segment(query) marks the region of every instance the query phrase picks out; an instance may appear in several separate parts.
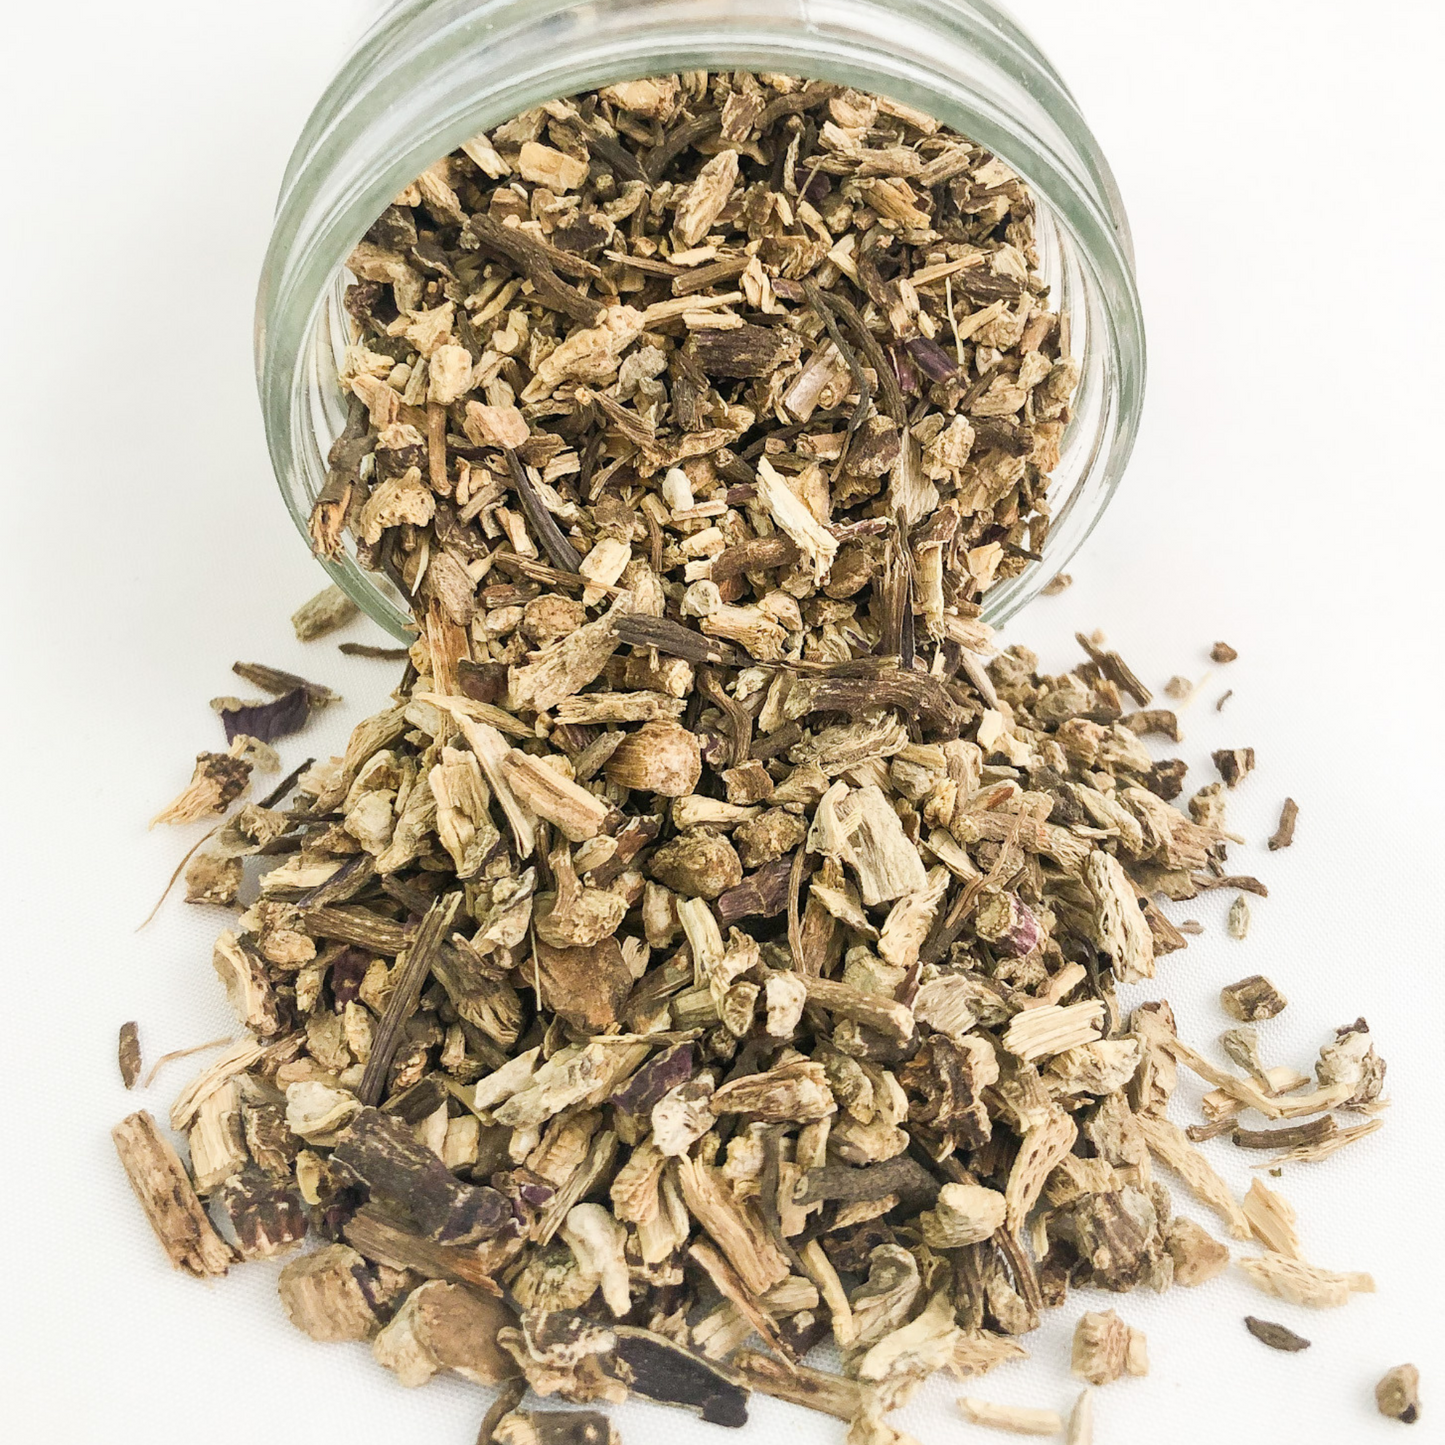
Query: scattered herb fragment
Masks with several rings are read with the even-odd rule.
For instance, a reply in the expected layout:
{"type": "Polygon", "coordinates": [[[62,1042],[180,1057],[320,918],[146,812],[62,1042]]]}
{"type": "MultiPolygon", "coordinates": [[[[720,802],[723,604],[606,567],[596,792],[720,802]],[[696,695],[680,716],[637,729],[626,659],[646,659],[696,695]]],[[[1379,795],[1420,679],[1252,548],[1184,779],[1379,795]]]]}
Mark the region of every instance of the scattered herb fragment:
{"type": "Polygon", "coordinates": [[[1286,1352],[1299,1352],[1309,1348],[1312,1342],[1282,1325],[1247,1315],[1243,1321],[1249,1333],[1266,1345],[1275,1350],[1286,1352]]]}
{"type": "Polygon", "coordinates": [[[1230,936],[1239,941],[1247,937],[1250,924],[1250,910],[1246,897],[1240,893],[1232,903],[1227,914],[1227,926],[1230,936]]]}
{"type": "Polygon", "coordinates": [[[1217,750],[1211,755],[1221,778],[1230,789],[1235,788],[1255,767],[1255,752],[1253,748],[1217,750]]]}
{"type": "Polygon", "coordinates": [[[1298,806],[1292,798],[1286,798],[1281,810],[1280,820],[1276,832],[1268,839],[1268,847],[1272,852],[1290,846],[1293,842],[1298,811],[1298,806]]]}
{"type": "Polygon", "coordinates": [[[1411,1425],[1420,1418],[1419,1371],[1414,1365],[1407,1364],[1391,1368],[1375,1386],[1375,1396],[1379,1413],[1411,1425]]]}
{"type": "Polygon", "coordinates": [[[274,696],[281,696],[299,688],[303,690],[312,708],[324,707],[341,700],[340,695],[324,685],[311,682],[295,674],[260,663],[238,662],[232,664],[232,671],[238,676],[274,696]]]}
{"type": "Polygon", "coordinates": [[[268,744],[296,733],[305,727],[310,715],[312,704],[304,687],[298,687],[267,703],[240,706],[222,711],[221,716],[227,739],[232,742],[239,736],[251,737],[268,744]]]}
{"type": "Polygon", "coordinates": [[[133,1089],[140,1076],[142,1063],[138,1031],[138,1025],[133,1021],[123,1023],[119,1031],[118,1052],[118,1063],[125,1089],[133,1089]]]}
{"type": "Polygon", "coordinates": [[[292,616],[291,620],[297,639],[302,642],[313,641],[338,629],[358,614],[357,605],[335,584],[327,587],[303,604],[292,616]]]}
{"type": "Polygon", "coordinates": [[[1218,641],[1213,644],[1209,654],[1212,661],[1218,664],[1224,664],[1236,660],[1239,655],[1238,651],[1226,642],[1218,641]]]}
{"type": "Polygon", "coordinates": [[[377,660],[394,661],[405,661],[409,656],[409,649],[401,647],[388,647],[351,642],[338,643],[338,650],[345,655],[377,660]]]}
{"type": "MultiPolygon", "coordinates": [[[[1251,1023],[1275,1017],[1287,1006],[1287,1000],[1271,981],[1262,975],[1252,975],[1237,982],[1223,987],[1220,992],[1221,1005],[1228,1014],[1242,1022],[1251,1023]]],[[[1244,902],[1241,897],[1236,903],[1244,902]]]]}

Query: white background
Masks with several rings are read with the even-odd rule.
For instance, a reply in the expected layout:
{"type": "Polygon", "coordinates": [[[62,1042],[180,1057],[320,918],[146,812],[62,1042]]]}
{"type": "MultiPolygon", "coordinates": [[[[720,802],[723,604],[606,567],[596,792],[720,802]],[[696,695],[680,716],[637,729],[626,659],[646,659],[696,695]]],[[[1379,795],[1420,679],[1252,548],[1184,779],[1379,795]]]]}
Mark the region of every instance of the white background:
{"type": "MultiPolygon", "coordinates": [[[[1183,721],[1197,787],[1214,746],[1254,745],[1260,767],[1231,800],[1240,867],[1269,881],[1246,943],[1223,935],[1224,897],[1182,906],[1208,933],[1160,968],[1186,1033],[1206,1047],[1227,1023],[1214,1000],[1221,982],[1263,970],[1294,1000],[1263,1033],[1270,1059],[1307,1066],[1329,1029],[1365,1013],[1390,1066],[1386,1128],[1332,1161],[1285,1171],[1309,1258],[1326,1267],[1374,1272],[1380,1292],[1318,1315],[1254,1295],[1237,1273],[1193,1292],[1070,1300],[1028,1344],[1035,1355],[970,1387],[987,1398],[1067,1408],[1067,1336],[1081,1306],[1109,1307],[1148,1332],[1152,1375],[1106,1387],[1097,1398],[1099,1442],[1384,1442],[1402,1429],[1374,1415],[1370,1386],[1389,1365],[1413,1359],[1425,1374],[1426,1416],[1412,1438],[1445,1439],[1441,1327],[1441,674],[1441,32],[1434,4],[1020,0],[1018,11],[1069,79],[1115,168],[1133,223],[1151,353],[1146,414],[1130,475],[1059,599],[1043,599],[1011,629],[1056,671],[1073,664],[1072,629],[1102,627],[1150,683],[1206,673],[1209,643],[1227,638],[1242,657],[1211,675],[1183,721]],[[1246,1311],[1283,1321],[1316,1341],[1303,1356],[1273,1354],[1244,1333],[1246,1311]],[[1273,856],[1260,847],[1287,792],[1302,805],[1297,845],[1273,856]]],[[[0,1356],[8,1439],[70,1442],[471,1442],[485,1400],[455,1379],[407,1393],[355,1346],[313,1346],[284,1323],[268,1265],[248,1265],[209,1287],[169,1272],[119,1173],[106,1131],[140,1105],[162,1114],[192,1066],[173,1065],[148,1095],[125,1095],[113,1064],[116,1026],[137,1018],[148,1059],[232,1029],[207,957],[221,915],[172,901],[144,934],[133,931],[194,835],[143,827],[221,734],[206,699],[239,688],[228,665],[252,658],[311,674],[347,695],[284,755],[339,750],[350,722],[379,706],[395,669],[294,643],[286,618],[324,580],[292,530],[270,477],[251,377],[251,302],[282,166],[307,112],[371,4],[358,0],[138,0],[16,6],[7,17],[0,153],[5,339],[0,343],[3,745],[0,749],[0,1030],[4,1291],[0,1356]]],[[[958,1386],[938,1380],[897,1420],[928,1444],[977,1435],[952,1410],[958,1386]]],[[[628,1443],[725,1437],[653,1406],[620,1413],[628,1443]]],[[[842,1426],[758,1397],[758,1433],[838,1441],[842,1426]]],[[[1247,1164],[1222,1140],[1210,1154],[1242,1189],[1247,1164]]]]}

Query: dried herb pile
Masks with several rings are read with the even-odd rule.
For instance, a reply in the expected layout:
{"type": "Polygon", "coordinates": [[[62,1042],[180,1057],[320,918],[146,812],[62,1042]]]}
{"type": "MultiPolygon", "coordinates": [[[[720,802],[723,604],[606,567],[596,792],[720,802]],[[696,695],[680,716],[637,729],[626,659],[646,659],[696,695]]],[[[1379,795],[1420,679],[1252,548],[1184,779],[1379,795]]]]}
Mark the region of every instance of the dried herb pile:
{"type": "MultiPolygon", "coordinates": [[[[1266,978],[1231,986],[1228,1070],[1178,1040],[1167,1002],[1124,1009],[1115,994],[1187,942],[1152,900],[1263,886],[1227,872],[1225,794],[1254,764],[1248,749],[1215,757],[1222,777],[1179,807],[1185,765],[1154,760],[1142,736],[1179,731],[1117,654],[1088,639],[1078,668],[1050,677],[1017,645],[995,656],[979,601],[1038,552],[1076,369],[1036,268],[1030,194],[997,159],[903,105],[784,76],[700,75],[639,81],[528,112],[433,166],[382,215],[352,258],[349,422],[311,526],[323,554],[350,542],[408,598],[420,635],[392,705],[356,728],[344,756],[309,767],[262,804],[241,803],[186,869],[187,898],[239,908],[213,959],[246,1032],[175,1103],[187,1166],[144,1112],[116,1130],[126,1168],[174,1264],[202,1276],[318,1238],[281,1271],[284,1308],[313,1339],[362,1340],[408,1385],[448,1369],[502,1389],[483,1439],[588,1445],[614,1438],[601,1415],[521,1410],[522,1388],[584,1404],[641,1394],[738,1426],[753,1388],[838,1416],[856,1443],[904,1440],[883,1417],[940,1367],[970,1378],[1025,1352],[1018,1341],[1077,1286],[1117,1292],[1198,1284],[1226,1267],[1230,1249],[1174,1207],[1156,1166],[1171,1170],[1231,1239],[1264,1245],[1238,1262],[1265,1291],[1331,1305],[1370,1281],[1305,1263],[1287,1202],[1259,1183],[1239,1201],[1167,1110],[1181,1063],[1213,1085],[1202,1130],[1289,1159],[1318,1158],[1378,1125],[1336,1126],[1334,1111],[1376,1111],[1384,1072],[1362,1020],[1324,1047],[1314,1080],[1265,1062],[1254,1025],[1286,1005],[1266,978]],[[841,1351],[840,1375],[799,1363],[823,1339],[841,1351]]],[[[1108,1311],[1081,1319],[1074,1368],[1094,1385],[1148,1368],[1143,1336],[1108,1311]]],[[[205,755],[183,817],[232,807],[257,755],[238,708],[226,710],[231,753],[205,755]]],[[[305,713],[315,685],[255,666],[245,676],[305,713]]],[[[972,1419],[1010,1413],[968,1398],[972,1419]]]]}

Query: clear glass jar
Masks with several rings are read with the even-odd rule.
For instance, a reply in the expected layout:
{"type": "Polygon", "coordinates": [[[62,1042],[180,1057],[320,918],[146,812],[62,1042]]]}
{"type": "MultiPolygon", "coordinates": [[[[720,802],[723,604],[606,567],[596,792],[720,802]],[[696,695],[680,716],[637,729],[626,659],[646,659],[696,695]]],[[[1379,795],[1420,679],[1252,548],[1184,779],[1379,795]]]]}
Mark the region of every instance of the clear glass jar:
{"type": "MultiPolygon", "coordinates": [[[[258,296],[255,346],[259,389],[273,467],[295,521],[305,535],[312,503],[326,480],[326,451],[344,423],[345,408],[335,371],[349,332],[341,301],[344,260],[383,208],[425,167],[477,133],[546,100],[627,79],[692,69],[760,69],[844,83],[911,103],[994,151],[1029,183],[1037,200],[1040,270],[1072,322],[1073,352],[1082,370],[1072,418],[1050,490],[1054,518],[1039,562],[985,594],[986,618],[997,625],[1018,611],[1070,558],[1094,527],[1118,484],[1134,442],[1144,386],[1145,348],[1127,219],[1108,165],[1057,71],[1016,23],[989,0],[403,0],[382,16],[351,54],[313,112],[288,165],[258,296]]],[[[408,615],[383,579],[345,556],[327,570],[367,613],[400,638],[410,635],[408,615]]]]}

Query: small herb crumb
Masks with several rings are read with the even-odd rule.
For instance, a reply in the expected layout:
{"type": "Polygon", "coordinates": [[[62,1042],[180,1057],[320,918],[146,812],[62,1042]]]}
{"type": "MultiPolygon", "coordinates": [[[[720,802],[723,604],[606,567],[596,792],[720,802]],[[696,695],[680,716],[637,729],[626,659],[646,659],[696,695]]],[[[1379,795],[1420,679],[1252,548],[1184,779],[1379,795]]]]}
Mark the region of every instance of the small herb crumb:
{"type": "Polygon", "coordinates": [[[1282,807],[1279,824],[1275,832],[1268,840],[1269,851],[1276,851],[1290,846],[1293,842],[1298,811],[1298,806],[1293,799],[1287,797],[1282,807]]]}
{"type": "Polygon", "coordinates": [[[1216,641],[1209,654],[1212,661],[1218,664],[1224,664],[1236,660],[1239,655],[1238,651],[1227,643],[1222,641],[1216,641]]]}
{"type": "Polygon", "coordinates": [[[1250,924],[1250,910],[1245,896],[1241,894],[1236,896],[1229,910],[1227,922],[1228,931],[1231,937],[1241,941],[1247,937],[1250,924]]]}
{"type": "Polygon", "coordinates": [[[119,1032],[118,1051],[118,1061],[121,1075],[126,1089],[133,1089],[141,1073],[141,1055],[137,1022],[129,1021],[121,1025],[119,1032]]]}
{"type": "Polygon", "coordinates": [[[1311,1347],[1312,1342],[1280,1324],[1247,1315],[1244,1320],[1245,1325],[1250,1334],[1272,1349],[1284,1352],[1300,1352],[1311,1347]]]}
{"type": "Polygon", "coordinates": [[[1414,1424],[1420,1417],[1419,1374],[1417,1367],[1411,1364],[1404,1364],[1393,1368],[1376,1384],[1375,1393],[1378,1409],[1381,1414],[1408,1424],[1414,1424]]]}
{"type": "MultiPolygon", "coordinates": [[[[1256,974],[1221,988],[1220,997],[1223,1009],[1238,1021],[1249,1023],[1275,1018],[1287,1005],[1287,999],[1267,977],[1256,974]]],[[[1242,896],[1236,900],[1236,906],[1244,901],[1242,896]]]]}
{"type": "Polygon", "coordinates": [[[1071,574],[1061,572],[1055,575],[1041,590],[1043,596],[1056,596],[1067,590],[1074,583],[1071,574]]]}
{"type": "Polygon", "coordinates": [[[313,641],[336,630],[351,620],[358,613],[358,606],[334,583],[305,602],[292,616],[291,620],[297,639],[303,642],[313,641]]]}
{"type": "Polygon", "coordinates": [[[1217,750],[1212,753],[1212,758],[1221,778],[1229,789],[1235,788],[1255,767],[1255,751],[1252,747],[1231,749],[1217,750]]]}

